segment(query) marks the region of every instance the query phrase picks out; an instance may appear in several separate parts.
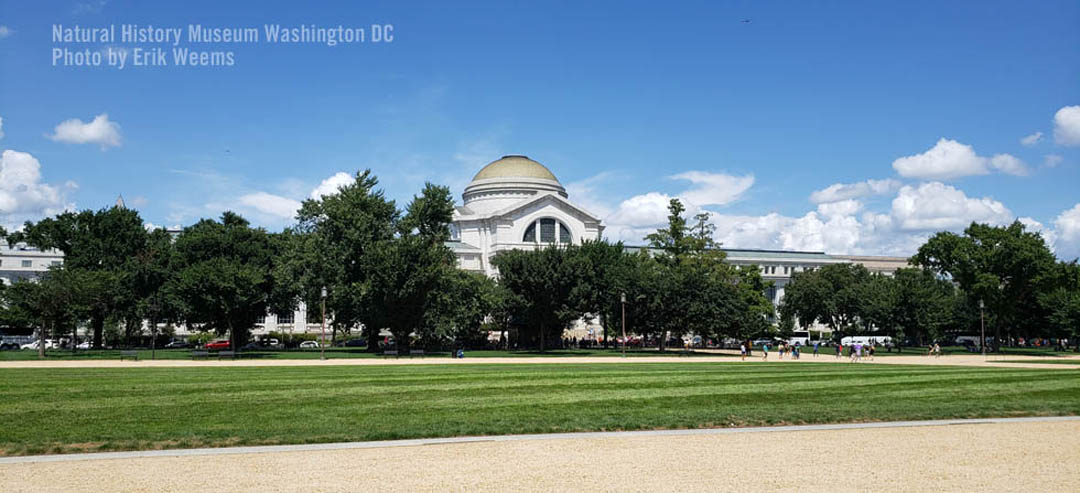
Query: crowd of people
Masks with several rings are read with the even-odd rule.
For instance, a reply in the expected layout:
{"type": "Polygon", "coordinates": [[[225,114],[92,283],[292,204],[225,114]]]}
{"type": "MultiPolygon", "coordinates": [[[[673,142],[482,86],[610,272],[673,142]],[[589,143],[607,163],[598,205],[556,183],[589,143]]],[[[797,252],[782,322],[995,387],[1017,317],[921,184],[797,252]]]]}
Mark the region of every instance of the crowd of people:
{"type": "MultiPolygon", "coordinates": [[[[851,362],[857,362],[862,361],[864,357],[869,361],[873,361],[877,348],[875,343],[857,343],[846,345],[847,354],[851,362]]],[[[775,346],[778,359],[783,360],[785,356],[792,360],[799,360],[805,347],[799,342],[791,343],[784,341],[776,341],[775,346]]],[[[740,355],[743,362],[751,354],[753,346],[752,341],[744,341],[740,346],[740,355]]],[[[760,345],[762,353],[761,357],[763,361],[768,360],[770,350],[774,350],[773,343],[767,342],[760,345]]],[[[840,342],[834,345],[836,359],[842,358],[845,353],[845,345],[840,342]]],[[[822,345],[820,341],[815,341],[812,346],[812,354],[815,358],[819,356],[822,345]]],[[[930,351],[936,350],[940,355],[940,347],[935,344],[930,351]]]]}

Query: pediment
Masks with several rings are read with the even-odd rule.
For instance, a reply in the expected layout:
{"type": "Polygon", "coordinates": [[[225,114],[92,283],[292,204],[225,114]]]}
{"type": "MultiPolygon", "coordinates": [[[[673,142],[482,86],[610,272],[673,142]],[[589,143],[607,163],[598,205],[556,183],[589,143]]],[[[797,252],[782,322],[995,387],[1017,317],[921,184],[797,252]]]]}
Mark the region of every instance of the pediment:
{"type": "Polygon", "coordinates": [[[566,213],[576,217],[584,222],[591,222],[600,223],[600,218],[594,214],[574,204],[557,194],[551,193],[547,193],[538,195],[493,213],[490,217],[507,220],[512,220],[531,210],[540,208],[549,205],[553,206],[566,213]]]}

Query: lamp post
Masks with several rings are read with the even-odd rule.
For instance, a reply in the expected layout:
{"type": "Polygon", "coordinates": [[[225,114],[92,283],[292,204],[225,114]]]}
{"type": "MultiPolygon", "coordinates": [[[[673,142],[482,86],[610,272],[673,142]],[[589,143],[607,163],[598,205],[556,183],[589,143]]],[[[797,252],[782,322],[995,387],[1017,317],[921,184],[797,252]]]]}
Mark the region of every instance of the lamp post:
{"type": "Polygon", "coordinates": [[[152,360],[156,359],[156,330],[157,328],[156,321],[158,310],[158,305],[157,296],[156,293],[151,303],[151,325],[150,329],[151,335],[152,360]]]}
{"type": "Polygon", "coordinates": [[[985,336],[985,330],[984,309],[985,307],[984,302],[981,298],[979,302],[980,313],[981,339],[980,346],[985,360],[987,356],[985,336]]]}
{"type": "Polygon", "coordinates": [[[327,291],[324,286],[321,290],[321,329],[320,352],[320,359],[325,360],[325,313],[325,303],[327,295],[327,291]]]}
{"type": "Polygon", "coordinates": [[[625,358],[627,345],[625,315],[626,295],[624,291],[621,295],[622,319],[622,357],[625,358]]]}

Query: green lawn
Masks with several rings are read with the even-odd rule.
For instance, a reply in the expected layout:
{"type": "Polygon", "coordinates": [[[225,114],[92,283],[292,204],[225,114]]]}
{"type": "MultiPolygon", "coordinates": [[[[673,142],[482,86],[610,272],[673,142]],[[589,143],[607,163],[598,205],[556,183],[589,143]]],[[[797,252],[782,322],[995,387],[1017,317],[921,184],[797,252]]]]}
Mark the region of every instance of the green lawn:
{"type": "Polygon", "coordinates": [[[1057,359],[1053,360],[1047,359],[1031,360],[1033,359],[1017,360],[991,360],[988,361],[994,363],[1019,363],[1042,364],[1053,364],[1076,365],[1080,365],[1080,360],[1074,359],[1057,359]]]}
{"type": "MultiPolygon", "coordinates": [[[[517,357],[596,356],[619,357],[622,353],[615,349],[574,349],[572,350],[548,350],[542,353],[535,351],[526,351],[470,350],[465,352],[466,358],[517,357]]],[[[121,350],[79,350],[75,352],[68,350],[47,350],[46,359],[55,360],[77,360],[120,359],[121,350]]],[[[264,359],[318,359],[321,352],[317,349],[300,350],[293,349],[286,351],[263,350],[243,351],[241,358],[264,359]]],[[[191,349],[183,349],[157,350],[141,349],[137,350],[140,360],[159,359],[191,359],[191,349]]],[[[384,358],[381,354],[367,352],[364,348],[326,348],[327,359],[354,358],[384,358]]],[[[16,351],[0,351],[0,361],[38,360],[37,352],[32,350],[20,350],[16,351]]],[[[681,355],[680,350],[670,350],[661,354],[654,349],[628,350],[627,356],[681,355]]],[[[450,358],[450,352],[426,353],[425,358],[450,358]]],[[[692,352],[688,356],[719,356],[714,353],[702,352],[692,352]]],[[[212,351],[209,359],[217,359],[217,351],[212,351]]]]}
{"type": "Polygon", "coordinates": [[[446,436],[573,431],[705,427],[972,417],[1080,414],[1080,379],[1075,371],[1058,370],[831,364],[827,363],[786,364],[693,363],[605,364],[126,368],[68,369],[0,369],[0,455],[106,450],[370,440],[446,436]]]}

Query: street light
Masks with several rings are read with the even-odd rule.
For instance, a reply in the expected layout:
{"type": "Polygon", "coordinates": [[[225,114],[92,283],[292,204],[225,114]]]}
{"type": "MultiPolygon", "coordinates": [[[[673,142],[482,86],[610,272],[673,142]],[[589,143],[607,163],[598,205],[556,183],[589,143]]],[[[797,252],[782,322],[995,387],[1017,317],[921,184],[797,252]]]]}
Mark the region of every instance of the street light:
{"type": "Polygon", "coordinates": [[[987,354],[986,348],[985,331],[984,309],[985,307],[984,302],[981,298],[979,302],[980,314],[981,336],[981,342],[980,344],[985,361],[986,360],[987,354]]]}
{"type": "Polygon", "coordinates": [[[625,315],[626,295],[624,291],[621,295],[622,317],[622,357],[626,358],[626,349],[627,345],[626,330],[625,315]]]}
{"type": "Polygon", "coordinates": [[[320,357],[321,360],[325,360],[325,313],[325,303],[327,295],[327,291],[324,286],[321,290],[321,315],[322,319],[321,326],[320,357]]]}

